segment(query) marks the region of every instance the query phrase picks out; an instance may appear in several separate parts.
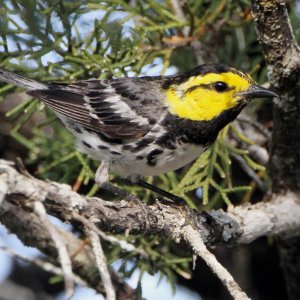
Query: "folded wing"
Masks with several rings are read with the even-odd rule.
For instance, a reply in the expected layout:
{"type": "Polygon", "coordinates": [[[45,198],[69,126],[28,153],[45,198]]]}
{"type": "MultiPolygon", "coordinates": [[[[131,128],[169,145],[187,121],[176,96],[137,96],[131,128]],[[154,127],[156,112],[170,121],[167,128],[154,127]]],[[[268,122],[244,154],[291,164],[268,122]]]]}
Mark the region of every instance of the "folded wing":
{"type": "Polygon", "coordinates": [[[109,138],[116,139],[136,139],[145,135],[156,122],[156,117],[151,111],[147,110],[147,101],[152,103],[151,107],[159,117],[159,112],[162,108],[160,103],[161,99],[157,99],[160,95],[159,91],[153,91],[157,88],[157,84],[151,83],[151,78],[146,80],[140,79],[132,80],[124,79],[110,81],[106,80],[92,80],[80,81],[70,85],[52,84],[49,89],[35,90],[28,91],[28,93],[44,101],[53,111],[58,113],[90,130],[103,134],[109,138]]]}

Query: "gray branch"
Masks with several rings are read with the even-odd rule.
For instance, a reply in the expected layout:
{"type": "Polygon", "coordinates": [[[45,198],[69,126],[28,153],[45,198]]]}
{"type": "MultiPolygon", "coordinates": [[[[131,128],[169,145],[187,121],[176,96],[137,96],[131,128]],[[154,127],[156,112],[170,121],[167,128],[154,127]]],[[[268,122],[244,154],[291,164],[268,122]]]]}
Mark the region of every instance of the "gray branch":
{"type": "MultiPolygon", "coordinates": [[[[271,200],[253,205],[240,206],[229,208],[227,212],[216,210],[209,212],[195,212],[184,206],[168,205],[158,202],[149,206],[142,203],[123,201],[111,202],[102,200],[98,198],[89,198],[72,191],[70,186],[49,181],[44,181],[19,173],[13,165],[4,160],[0,160],[0,193],[3,199],[0,209],[1,222],[18,234],[23,241],[27,244],[35,246],[41,244],[54,245],[48,235],[42,239],[31,236],[26,223],[31,222],[30,218],[21,218],[22,213],[27,216],[33,212],[32,200],[43,202],[48,214],[55,216],[63,221],[79,225],[75,215],[84,216],[104,231],[120,233],[129,232],[139,234],[152,234],[168,236],[176,240],[181,240],[180,229],[188,223],[193,225],[201,234],[203,241],[208,245],[222,244],[229,245],[249,243],[262,236],[268,235],[290,237],[300,233],[300,197],[296,194],[291,192],[284,195],[274,196],[271,200]],[[20,216],[20,224],[24,224],[20,228],[15,226],[16,218],[7,217],[15,210],[20,216]]],[[[33,222],[30,227],[37,231],[41,225],[33,222]],[[34,229],[32,226],[39,227],[34,229]]],[[[47,252],[55,252],[52,245],[47,252]]]]}
{"type": "MultiPolygon", "coordinates": [[[[273,114],[274,116],[274,127],[272,139],[272,147],[269,165],[269,173],[272,180],[273,192],[280,194],[286,194],[288,190],[295,194],[300,193],[300,187],[299,183],[300,173],[300,141],[299,137],[300,131],[300,92],[299,88],[300,84],[300,50],[295,38],[290,22],[286,5],[284,0],[265,1],[257,0],[252,0],[252,10],[259,40],[262,46],[265,58],[268,68],[268,73],[270,82],[280,93],[281,97],[274,104],[273,114]]],[[[300,236],[286,240],[282,240],[278,243],[283,269],[285,274],[287,287],[290,299],[299,299],[300,287],[299,283],[300,275],[300,259],[299,255],[300,247],[300,236]]]]}
{"type": "Polygon", "coordinates": [[[24,175],[18,172],[13,165],[4,160],[0,160],[0,193],[4,199],[0,209],[2,222],[8,225],[12,220],[6,220],[3,210],[7,206],[27,209],[32,208],[31,201],[36,200],[43,202],[48,214],[55,216],[64,221],[77,224],[75,213],[87,218],[98,226],[101,230],[120,233],[129,232],[139,234],[152,234],[165,235],[175,239],[180,238],[178,228],[188,222],[194,224],[200,232],[205,243],[209,245],[222,244],[229,245],[249,243],[262,236],[268,235],[289,237],[300,233],[300,196],[291,192],[284,195],[275,195],[272,200],[252,205],[246,205],[229,208],[227,213],[220,209],[209,212],[196,212],[184,207],[168,205],[158,202],[150,206],[140,203],[124,201],[112,202],[80,195],[71,190],[70,186],[49,181],[44,181],[24,175]]]}
{"type": "MultiPolygon", "coordinates": [[[[76,198],[80,199],[81,196],[76,197],[76,193],[72,193],[69,187],[49,182],[43,182],[27,175],[22,175],[15,170],[12,164],[4,160],[0,160],[0,194],[2,202],[0,202],[0,222],[19,237],[25,245],[37,248],[48,256],[59,266],[59,252],[47,227],[40,219],[34,211],[34,204],[40,202],[47,205],[47,212],[49,215],[51,210],[56,211],[55,215],[67,221],[67,217],[63,217],[64,210],[60,210],[62,214],[61,217],[55,207],[57,202],[50,200],[61,196],[64,200],[64,195],[71,198],[74,197],[74,201],[69,202],[69,211],[75,210],[76,198]],[[54,197],[50,197],[52,192],[54,197]]],[[[105,294],[105,291],[96,268],[92,248],[74,235],[67,231],[52,224],[56,227],[56,231],[67,247],[68,254],[71,259],[73,271],[76,275],[87,283],[89,287],[94,289],[101,294],[105,294]]],[[[122,300],[135,299],[135,291],[128,285],[124,281],[121,275],[110,269],[110,274],[118,299],[122,300]]]]}

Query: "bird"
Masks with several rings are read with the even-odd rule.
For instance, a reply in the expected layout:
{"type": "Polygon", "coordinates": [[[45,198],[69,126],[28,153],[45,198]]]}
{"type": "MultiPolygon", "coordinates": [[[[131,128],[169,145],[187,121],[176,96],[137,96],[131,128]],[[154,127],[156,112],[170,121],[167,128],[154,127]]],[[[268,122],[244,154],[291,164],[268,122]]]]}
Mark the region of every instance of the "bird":
{"type": "Polygon", "coordinates": [[[109,173],[111,172],[130,179],[134,183],[151,190],[173,201],[181,201],[181,198],[144,181],[143,176],[154,176],[178,169],[190,163],[200,156],[207,148],[213,144],[221,130],[236,118],[243,109],[254,99],[279,97],[274,91],[260,86],[246,73],[238,69],[221,64],[202,64],[180,75],[162,76],[127,77],[101,80],[95,79],[82,80],[68,84],[37,81],[0,68],[0,80],[26,89],[28,94],[39,99],[47,105],[70,131],[75,136],[78,149],[93,159],[101,162],[95,174],[95,182],[104,189],[123,197],[128,197],[132,196],[109,182],[109,173]]]}

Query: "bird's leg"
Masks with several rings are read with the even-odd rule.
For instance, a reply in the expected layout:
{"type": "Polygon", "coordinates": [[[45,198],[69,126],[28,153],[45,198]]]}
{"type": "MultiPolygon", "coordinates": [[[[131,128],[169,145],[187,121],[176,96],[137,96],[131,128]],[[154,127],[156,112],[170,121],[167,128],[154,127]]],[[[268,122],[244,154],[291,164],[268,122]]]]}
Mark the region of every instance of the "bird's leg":
{"type": "Polygon", "coordinates": [[[109,183],[109,179],[108,174],[109,176],[110,162],[108,161],[102,161],[96,172],[95,177],[95,182],[102,188],[106,190],[122,197],[128,198],[130,195],[130,194],[109,183]]]}
{"type": "MultiPolygon", "coordinates": [[[[102,161],[96,172],[95,177],[95,182],[102,188],[108,191],[125,198],[129,200],[137,200],[139,199],[135,196],[109,183],[109,178],[108,178],[110,166],[110,162],[108,161],[102,161]]],[[[142,180],[141,180],[139,176],[136,176],[132,177],[132,182],[142,187],[150,190],[156,193],[173,201],[177,204],[181,205],[185,203],[184,199],[159,188],[146,182],[142,180]]]]}
{"type": "Polygon", "coordinates": [[[156,193],[173,201],[177,204],[181,205],[186,203],[184,199],[180,197],[170,193],[155,186],[144,181],[140,179],[134,183],[142,187],[150,190],[156,193]]]}

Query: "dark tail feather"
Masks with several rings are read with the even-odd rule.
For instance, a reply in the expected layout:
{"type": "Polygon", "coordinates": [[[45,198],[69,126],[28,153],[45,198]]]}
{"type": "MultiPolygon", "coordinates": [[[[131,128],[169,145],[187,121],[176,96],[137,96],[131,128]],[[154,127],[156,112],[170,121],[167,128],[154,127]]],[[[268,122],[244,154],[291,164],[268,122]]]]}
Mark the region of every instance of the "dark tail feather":
{"type": "Polygon", "coordinates": [[[22,87],[28,90],[44,89],[48,89],[49,87],[47,84],[25,77],[22,76],[0,68],[0,81],[3,81],[17,86],[22,87]]]}

